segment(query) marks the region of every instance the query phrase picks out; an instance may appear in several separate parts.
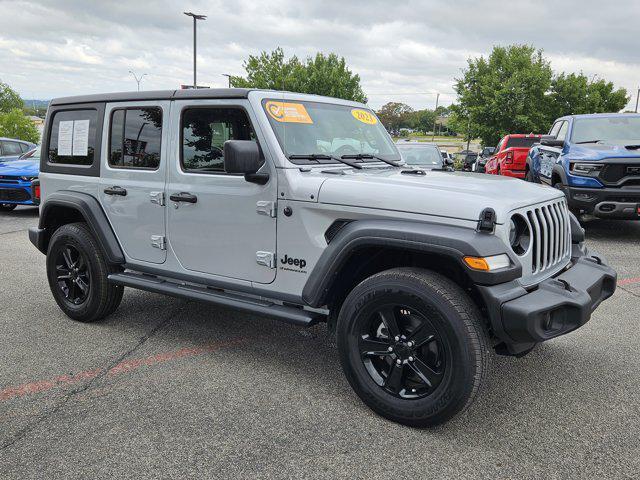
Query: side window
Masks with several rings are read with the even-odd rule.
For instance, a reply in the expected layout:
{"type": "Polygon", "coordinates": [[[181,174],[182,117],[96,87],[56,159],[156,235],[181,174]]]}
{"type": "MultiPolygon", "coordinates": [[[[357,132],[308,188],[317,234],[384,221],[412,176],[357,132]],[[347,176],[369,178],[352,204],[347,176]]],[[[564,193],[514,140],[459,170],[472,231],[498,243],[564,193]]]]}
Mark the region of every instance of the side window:
{"type": "Polygon", "coordinates": [[[548,134],[550,136],[556,137],[561,126],[563,122],[555,122],[548,134]]]}
{"type": "Polygon", "coordinates": [[[109,166],[116,168],[149,169],[157,169],[160,164],[160,153],[162,137],[162,110],[158,107],[114,109],[111,115],[110,131],[109,166]]]}
{"type": "Polygon", "coordinates": [[[560,127],[556,137],[557,140],[565,140],[568,128],[568,124],[570,124],[566,121],[564,121],[560,127]]]}
{"type": "Polygon", "coordinates": [[[196,173],[224,173],[224,161],[223,150],[224,142],[228,140],[255,140],[256,138],[247,114],[243,109],[236,108],[206,107],[186,108],[182,113],[181,130],[181,166],[184,171],[196,173]]]}
{"type": "Polygon", "coordinates": [[[16,142],[5,141],[3,142],[2,143],[2,149],[3,155],[8,156],[20,155],[22,154],[22,150],[20,148],[20,144],[16,142]]]}
{"type": "Polygon", "coordinates": [[[87,166],[93,164],[96,146],[97,120],[97,110],[62,110],[55,112],[51,125],[50,137],[48,149],[49,162],[57,164],[80,165],[87,166]]]}
{"type": "Polygon", "coordinates": [[[20,148],[22,152],[22,153],[26,153],[31,148],[26,144],[19,144],[20,148]]]}

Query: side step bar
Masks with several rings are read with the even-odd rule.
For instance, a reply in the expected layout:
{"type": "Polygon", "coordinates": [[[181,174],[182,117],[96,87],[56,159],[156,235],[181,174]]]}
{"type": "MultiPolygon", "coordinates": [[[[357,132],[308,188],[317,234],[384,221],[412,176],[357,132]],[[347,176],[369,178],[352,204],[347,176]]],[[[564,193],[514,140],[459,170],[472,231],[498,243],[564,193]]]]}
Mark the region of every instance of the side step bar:
{"type": "Polygon", "coordinates": [[[295,325],[307,327],[319,322],[322,318],[321,314],[311,312],[298,308],[281,305],[265,300],[256,299],[211,288],[172,282],[150,275],[123,272],[109,275],[108,280],[113,283],[142,290],[201,301],[248,312],[281,320],[295,325]]]}

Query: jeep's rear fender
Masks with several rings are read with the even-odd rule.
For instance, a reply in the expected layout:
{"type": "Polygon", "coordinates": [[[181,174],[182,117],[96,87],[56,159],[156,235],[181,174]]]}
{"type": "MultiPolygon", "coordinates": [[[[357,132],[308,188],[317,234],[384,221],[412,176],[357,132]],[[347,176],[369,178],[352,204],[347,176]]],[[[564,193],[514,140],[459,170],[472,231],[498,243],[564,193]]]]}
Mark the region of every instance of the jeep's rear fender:
{"type": "Polygon", "coordinates": [[[345,224],[331,239],[305,284],[302,294],[304,302],[313,307],[320,307],[336,301],[343,291],[355,286],[350,284],[383,269],[399,266],[409,266],[406,262],[420,262],[415,266],[444,268],[461,273],[470,284],[494,285],[519,278],[522,272],[521,265],[500,239],[491,234],[479,233],[472,229],[421,222],[388,220],[356,220],[345,224]],[[463,256],[487,257],[506,253],[511,259],[512,266],[495,272],[482,272],[469,269],[463,262],[463,256]],[[385,253],[392,257],[392,262],[385,262],[385,253]]]}
{"type": "Polygon", "coordinates": [[[65,224],[77,222],[86,222],[100,245],[109,262],[116,264],[123,264],[125,260],[124,254],[101,206],[96,198],[86,193],[62,190],[47,196],[45,202],[41,205],[39,227],[29,229],[29,237],[31,241],[41,252],[46,254],[51,236],[56,229],[65,224]]]}

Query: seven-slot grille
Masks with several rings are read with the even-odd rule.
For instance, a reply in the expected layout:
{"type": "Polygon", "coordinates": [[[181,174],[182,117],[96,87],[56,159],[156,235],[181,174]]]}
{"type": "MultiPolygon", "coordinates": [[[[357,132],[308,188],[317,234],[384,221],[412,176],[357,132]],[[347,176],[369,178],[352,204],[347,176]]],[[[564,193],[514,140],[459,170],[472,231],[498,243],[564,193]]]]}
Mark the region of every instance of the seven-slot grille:
{"type": "Polygon", "coordinates": [[[526,216],[532,228],[532,274],[537,274],[556,266],[562,261],[568,258],[571,252],[571,230],[566,199],[563,198],[552,203],[532,208],[526,211],[526,216]]]}

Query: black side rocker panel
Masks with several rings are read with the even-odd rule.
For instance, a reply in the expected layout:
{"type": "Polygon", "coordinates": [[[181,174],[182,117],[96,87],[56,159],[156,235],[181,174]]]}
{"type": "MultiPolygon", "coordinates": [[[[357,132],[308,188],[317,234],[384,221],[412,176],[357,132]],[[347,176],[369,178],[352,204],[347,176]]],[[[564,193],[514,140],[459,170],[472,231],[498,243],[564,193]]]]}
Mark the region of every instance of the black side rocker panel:
{"type": "Polygon", "coordinates": [[[387,247],[419,252],[433,253],[449,257],[460,265],[476,284],[492,285],[507,282],[520,277],[522,269],[514,254],[508,252],[501,240],[491,234],[479,233],[472,229],[459,227],[408,221],[384,220],[360,220],[351,222],[341,229],[322,254],[307,281],[303,290],[302,297],[305,303],[313,307],[319,307],[327,303],[326,295],[335,277],[351,255],[360,248],[376,246],[382,248],[387,247]],[[489,256],[507,253],[512,261],[512,266],[493,273],[470,270],[462,261],[463,256],[489,256]]]}
{"type": "Polygon", "coordinates": [[[102,208],[96,198],[86,193],[62,190],[48,196],[41,207],[40,213],[39,228],[29,228],[29,239],[41,252],[46,254],[50,237],[53,232],[47,226],[56,222],[51,222],[51,216],[55,216],[55,206],[74,210],[80,213],[89,226],[106,255],[109,262],[116,264],[122,264],[126,261],[122,250],[102,208]]]}

